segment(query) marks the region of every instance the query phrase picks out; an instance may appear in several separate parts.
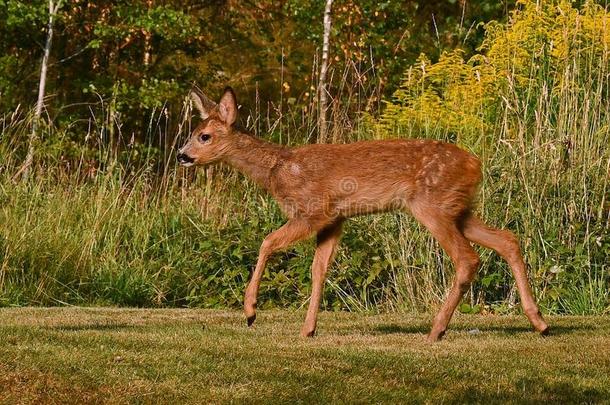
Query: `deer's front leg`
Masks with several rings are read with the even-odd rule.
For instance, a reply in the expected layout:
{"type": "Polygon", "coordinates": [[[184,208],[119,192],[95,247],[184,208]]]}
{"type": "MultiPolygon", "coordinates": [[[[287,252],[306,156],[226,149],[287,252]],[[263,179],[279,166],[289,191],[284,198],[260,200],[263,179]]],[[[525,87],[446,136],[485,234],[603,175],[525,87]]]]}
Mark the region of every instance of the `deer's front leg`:
{"type": "Polygon", "coordinates": [[[258,260],[250,282],[246,290],[244,302],[244,310],[247,320],[248,326],[252,325],[256,317],[256,304],[259,287],[265,268],[268,258],[275,252],[283,249],[298,241],[303,239],[310,235],[313,231],[310,225],[306,222],[302,220],[291,219],[280,228],[267,236],[260,247],[258,260]]]}
{"type": "Polygon", "coordinates": [[[317,246],[312,266],[312,293],[305,321],[300,334],[305,337],[312,337],[315,333],[317,319],[317,315],[323,291],[324,283],[328,267],[334,255],[341,233],[343,220],[341,219],[319,231],[317,235],[317,246]]]}

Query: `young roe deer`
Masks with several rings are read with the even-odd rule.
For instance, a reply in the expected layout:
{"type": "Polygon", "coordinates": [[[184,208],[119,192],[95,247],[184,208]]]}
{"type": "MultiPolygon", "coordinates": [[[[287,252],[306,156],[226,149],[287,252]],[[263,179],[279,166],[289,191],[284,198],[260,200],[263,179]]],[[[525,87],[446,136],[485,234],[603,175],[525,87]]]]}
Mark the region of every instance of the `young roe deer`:
{"type": "Polygon", "coordinates": [[[196,127],[187,143],[178,152],[177,161],[184,166],[201,165],[219,161],[226,162],[269,191],[289,219],[282,227],[268,235],[261,245],[258,260],[245,294],[244,309],[249,327],[255,321],[257,294],[266,263],[270,255],[312,235],[317,234],[317,246],[312,266],[312,294],[301,335],[313,336],[326,273],[340,238],[343,221],[350,216],[395,210],[408,211],[429,230],[450,257],[456,268],[455,280],[447,298],[434,320],[427,340],[436,341],[442,337],[456,307],[473,280],[480,261],[470,242],[495,250],[508,262],[515,277],[524,312],[535,329],[545,335],[549,330],[539,311],[529,286],[524,262],[517,239],[512,232],[489,227],[472,213],[471,206],[481,178],[480,162],[476,157],[452,144],[429,140],[399,140],[365,141],[347,144],[315,144],[292,148],[270,143],[238,130],[233,126],[237,116],[236,96],[228,87],[217,105],[198,90],[191,91],[191,98],[203,121],[196,127]]]}

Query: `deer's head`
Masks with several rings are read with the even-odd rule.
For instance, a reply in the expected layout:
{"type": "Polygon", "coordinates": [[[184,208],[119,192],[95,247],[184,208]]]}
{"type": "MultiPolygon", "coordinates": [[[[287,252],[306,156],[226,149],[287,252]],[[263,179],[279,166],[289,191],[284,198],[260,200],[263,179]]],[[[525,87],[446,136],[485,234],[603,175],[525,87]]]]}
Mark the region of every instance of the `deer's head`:
{"type": "Polygon", "coordinates": [[[220,160],[227,153],[234,141],[235,134],[232,125],[236,120],[237,114],[237,106],[235,94],[231,88],[227,87],[218,104],[214,103],[198,89],[191,91],[190,96],[194,106],[202,119],[201,123],[195,128],[187,142],[177,153],[177,160],[182,166],[202,165],[220,160]]]}

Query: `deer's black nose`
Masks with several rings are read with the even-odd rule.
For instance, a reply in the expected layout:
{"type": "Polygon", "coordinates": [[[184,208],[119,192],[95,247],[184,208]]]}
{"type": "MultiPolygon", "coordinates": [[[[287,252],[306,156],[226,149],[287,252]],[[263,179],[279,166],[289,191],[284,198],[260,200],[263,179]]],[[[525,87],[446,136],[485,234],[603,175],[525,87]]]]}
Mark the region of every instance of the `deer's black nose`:
{"type": "Polygon", "coordinates": [[[177,160],[180,164],[184,164],[193,163],[194,161],[194,159],[183,153],[179,153],[178,155],[177,153],[177,160]]]}

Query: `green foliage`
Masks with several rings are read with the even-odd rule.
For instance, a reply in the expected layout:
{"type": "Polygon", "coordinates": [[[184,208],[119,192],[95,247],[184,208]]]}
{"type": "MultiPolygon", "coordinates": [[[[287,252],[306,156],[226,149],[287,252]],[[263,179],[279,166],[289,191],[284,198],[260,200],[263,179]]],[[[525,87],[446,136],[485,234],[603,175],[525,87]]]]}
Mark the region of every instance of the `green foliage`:
{"type": "Polygon", "coordinates": [[[5,29],[12,30],[28,24],[32,26],[43,26],[47,21],[47,3],[43,1],[25,2],[17,0],[0,0],[0,8],[5,26],[5,29]]]}
{"type": "MultiPolygon", "coordinates": [[[[159,143],[146,129],[145,123],[159,106],[167,103],[168,114],[179,115],[184,95],[194,81],[212,93],[229,85],[238,86],[245,111],[256,109],[255,98],[263,106],[272,101],[282,109],[297,102],[308,103],[313,99],[321,45],[323,4],[319,2],[220,1],[204,2],[189,0],[160,1],[156,0],[117,1],[102,0],[93,2],[65,2],[56,19],[47,85],[47,112],[51,120],[75,126],[74,120],[67,120],[65,115],[74,114],[80,120],[89,114],[88,105],[99,101],[110,102],[117,97],[115,85],[122,89],[116,111],[124,117],[122,131],[134,135],[136,143],[159,143]]],[[[504,11],[496,2],[481,0],[467,3],[438,1],[385,2],[337,0],[333,8],[334,29],[332,35],[330,76],[335,78],[331,94],[351,105],[352,114],[360,109],[377,110],[381,91],[387,94],[397,86],[405,63],[412,62],[422,50],[432,53],[435,60],[440,49],[451,49],[460,42],[469,50],[478,45],[482,32],[473,23],[502,15],[504,11]],[[436,33],[431,17],[434,13],[440,34],[436,33]]],[[[0,88],[0,112],[13,111],[18,105],[29,106],[34,102],[42,52],[40,44],[45,42],[48,9],[46,1],[1,0],[0,5],[0,88]]],[[[83,134],[88,129],[84,125],[78,128],[83,134]]]]}
{"type": "Polygon", "coordinates": [[[95,38],[93,45],[97,47],[104,43],[120,41],[124,38],[128,38],[132,35],[143,35],[148,34],[156,36],[158,40],[174,42],[184,42],[199,34],[200,28],[191,17],[181,11],[173,9],[169,6],[160,6],[149,9],[138,3],[132,4],[119,5],[110,9],[111,14],[107,18],[112,22],[108,24],[96,24],[94,31],[95,38]]]}

